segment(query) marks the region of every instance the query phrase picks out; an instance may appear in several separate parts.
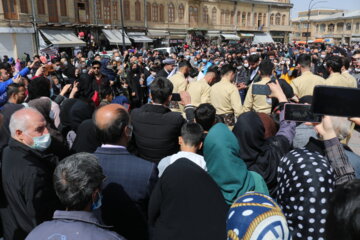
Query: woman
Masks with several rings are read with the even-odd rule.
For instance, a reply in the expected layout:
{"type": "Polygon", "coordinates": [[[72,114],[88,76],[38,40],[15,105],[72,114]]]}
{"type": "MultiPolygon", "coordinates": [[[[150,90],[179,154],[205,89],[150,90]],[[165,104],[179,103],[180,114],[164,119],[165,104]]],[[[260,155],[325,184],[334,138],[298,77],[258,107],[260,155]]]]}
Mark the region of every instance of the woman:
{"type": "Polygon", "coordinates": [[[220,191],[217,185],[205,171],[194,163],[185,158],[181,158],[174,163],[167,167],[154,189],[151,196],[149,204],[149,221],[150,225],[153,229],[153,235],[151,239],[162,240],[193,240],[200,239],[217,240],[226,238],[226,216],[228,208],[220,191]]]}
{"type": "Polygon", "coordinates": [[[211,128],[206,137],[204,143],[204,156],[209,174],[219,186],[228,205],[231,205],[237,197],[249,191],[256,191],[261,193],[268,194],[268,190],[262,177],[256,173],[248,171],[247,167],[243,160],[240,157],[240,150],[239,145],[235,136],[228,128],[225,124],[219,123],[211,128]]]}
{"type": "Polygon", "coordinates": [[[317,152],[312,152],[305,149],[295,149],[280,160],[278,172],[278,181],[279,187],[276,194],[276,200],[282,207],[285,216],[289,225],[289,229],[292,231],[294,240],[301,239],[325,239],[325,225],[328,208],[328,201],[335,186],[334,174],[328,160],[317,152]]]}
{"type": "Polygon", "coordinates": [[[261,175],[265,180],[270,192],[273,197],[277,186],[276,174],[279,161],[291,148],[292,141],[295,133],[295,123],[285,121],[282,113],[281,116],[280,129],[276,134],[276,127],[274,122],[268,115],[252,112],[247,112],[240,115],[234,128],[233,132],[237,138],[240,146],[240,156],[245,162],[249,170],[254,171],[261,175]]]}

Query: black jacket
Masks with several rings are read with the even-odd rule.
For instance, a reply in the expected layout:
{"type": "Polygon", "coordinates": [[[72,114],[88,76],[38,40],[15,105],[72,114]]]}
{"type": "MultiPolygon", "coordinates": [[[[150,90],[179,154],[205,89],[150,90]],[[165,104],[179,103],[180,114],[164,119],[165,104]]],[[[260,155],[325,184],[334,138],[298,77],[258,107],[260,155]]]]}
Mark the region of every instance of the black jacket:
{"type": "Polygon", "coordinates": [[[164,68],[162,69],[157,73],[156,78],[161,77],[167,78],[168,77],[170,73],[167,73],[164,68]]]}
{"type": "Polygon", "coordinates": [[[31,230],[44,221],[51,220],[53,214],[56,209],[61,209],[60,203],[54,191],[52,180],[52,176],[58,159],[51,154],[46,154],[35,150],[11,138],[8,146],[3,150],[2,169],[2,182],[7,204],[8,216],[6,216],[7,226],[4,230],[4,235],[5,239],[24,239],[31,230]]]}
{"type": "Polygon", "coordinates": [[[182,125],[186,122],[180,113],[173,112],[168,108],[160,105],[146,104],[140,108],[132,110],[131,116],[133,127],[133,143],[135,144],[136,152],[140,157],[157,163],[164,157],[174,154],[179,151],[178,138],[180,135],[182,125]]]}

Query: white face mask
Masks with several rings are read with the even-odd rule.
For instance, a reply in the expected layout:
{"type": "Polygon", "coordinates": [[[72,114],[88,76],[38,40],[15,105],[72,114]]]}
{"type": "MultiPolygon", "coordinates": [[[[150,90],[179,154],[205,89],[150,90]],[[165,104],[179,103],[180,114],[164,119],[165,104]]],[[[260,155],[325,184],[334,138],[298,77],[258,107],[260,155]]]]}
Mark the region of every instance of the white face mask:
{"type": "Polygon", "coordinates": [[[115,61],[119,62],[121,60],[119,56],[117,56],[116,58],[115,56],[115,61]]]}
{"type": "Polygon", "coordinates": [[[244,67],[248,68],[249,66],[249,64],[244,64],[244,67]]]}
{"type": "Polygon", "coordinates": [[[321,55],[321,58],[324,59],[325,59],[326,55],[321,55]]]}

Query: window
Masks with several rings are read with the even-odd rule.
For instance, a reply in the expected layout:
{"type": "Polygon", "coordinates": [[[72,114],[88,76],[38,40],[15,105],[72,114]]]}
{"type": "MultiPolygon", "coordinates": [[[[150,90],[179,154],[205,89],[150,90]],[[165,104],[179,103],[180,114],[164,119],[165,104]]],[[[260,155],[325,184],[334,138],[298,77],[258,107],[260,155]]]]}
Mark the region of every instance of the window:
{"type": "Polygon", "coordinates": [[[286,20],[286,15],[282,15],[282,24],[280,25],[287,25],[285,24],[286,20]]]}
{"type": "Polygon", "coordinates": [[[222,26],[225,22],[225,11],[223,10],[221,10],[221,15],[220,24],[222,24],[222,26]]]}
{"type": "Polygon", "coordinates": [[[258,25],[257,18],[257,13],[254,13],[253,16],[253,24],[255,27],[259,27],[258,26],[257,23],[258,25]]]}
{"type": "Polygon", "coordinates": [[[239,10],[237,13],[237,24],[240,25],[241,25],[241,13],[239,10]]]}
{"type": "Polygon", "coordinates": [[[249,11],[247,14],[247,26],[250,26],[251,14],[249,11]]]}
{"type": "Polygon", "coordinates": [[[244,11],[242,14],[242,21],[241,19],[242,26],[246,26],[246,14],[244,11]]]}
{"type": "Polygon", "coordinates": [[[328,32],[334,32],[334,24],[329,24],[328,27],[328,32]]]}
{"type": "Polygon", "coordinates": [[[119,20],[118,7],[118,3],[119,2],[115,1],[113,3],[113,10],[112,8],[113,12],[113,20],[119,20]]]}
{"type": "Polygon", "coordinates": [[[124,3],[124,19],[126,20],[130,20],[130,4],[129,0],[124,0],[123,5],[124,3]]]}
{"type": "Polygon", "coordinates": [[[147,13],[147,21],[151,21],[152,20],[152,16],[151,11],[152,13],[151,9],[152,11],[151,6],[152,5],[148,2],[147,1],[146,7],[147,11],[146,9],[147,13]]]}
{"type": "Polygon", "coordinates": [[[168,21],[171,22],[175,22],[175,8],[173,3],[170,3],[168,6],[168,21]]]}
{"type": "Polygon", "coordinates": [[[317,24],[316,27],[316,32],[319,32],[319,24],[317,24]]]}
{"type": "Polygon", "coordinates": [[[357,22],[356,25],[356,31],[359,31],[360,29],[360,22],[357,22]]]}
{"type": "Polygon", "coordinates": [[[23,13],[29,13],[28,11],[28,7],[27,0],[20,0],[20,12],[23,13]]]}
{"type": "Polygon", "coordinates": [[[67,7],[66,0],[60,0],[60,15],[63,16],[67,16],[67,7]]]}
{"type": "Polygon", "coordinates": [[[141,21],[141,5],[139,0],[137,0],[135,3],[135,20],[137,21],[141,21]]]}
{"type": "Polygon", "coordinates": [[[263,18],[263,25],[266,26],[267,21],[266,16],[267,18],[266,13],[264,13],[263,18]]]}
{"type": "Polygon", "coordinates": [[[184,19],[184,8],[183,4],[180,4],[179,7],[179,19],[182,20],[184,19]]]}
{"type": "Polygon", "coordinates": [[[208,9],[209,8],[205,7],[203,9],[203,23],[209,24],[208,23],[209,18],[208,15],[208,9]]]}
{"type": "Polygon", "coordinates": [[[110,6],[111,8],[110,1],[111,0],[103,0],[104,16],[104,20],[106,24],[112,23],[111,22],[111,13],[110,6]]]}
{"type": "Polygon", "coordinates": [[[16,5],[15,0],[2,0],[3,4],[4,13],[4,17],[7,19],[17,19],[16,5]]]}
{"type": "Polygon", "coordinates": [[[346,25],[346,29],[347,31],[351,31],[352,27],[351,23],[347,23],[346,25]]]}
{"type": "Polygon", "coordinates": [[[165,21],[164,18],[164,6],[165,5],[161,4],[159,6],[159,14],[160,22],[164,22],[165,21]]]}
{"type": "Polygon", "coordinates": [[[153,3],[152,6],[152,18],[153,22],[158,22],[158,5],[155,3],[153,3]]]}
{"type": "Polygon", "coordinates": [[[44,0],[37,0],[37,4],[38,14],[45,14],[45,5],[44,0]]]}
{"type": "Polygon", "coordinates": [[[281,14],[279,13],[277,13],[275,19],[275,25],[280,25],[281,21],[281,14]]]}
{"type": "Polygon", "coordinates": [[[234,25],[234,21],[235,13],[233,10],[231,13],[230,20],[230,24],[233,25],[234,25]]]}
{"type": "Polygon", "coordinates": [[[259,13],[258,16],[258,21],[257,25],[258,23],[258,27],[262,27],[262,23],[263,25],[262,20],[262,13],[259,13]]]}
{"type": "Polygon", "coordinates": [[[320,32],[324,32],[326,28],[326,25],[325,24],[321,24],[320,27],[320,32]]]}
{"type": "Polygon", "coordinates": [[[271,14],[270,17],[270,25],[274,25],[274,14],[271,14]]]}
{"type": "Polygon", "coordinates": [[[215,25],[216,25],[217,19],[217,9],[214,7],[213,6],[212,13],[212,24],[215,25]]]}
{"type": "Polygon", "coordinates": [[[198,9],[199,8],[190,6],[189,9],[189,22],[195,24],[193,23],[197,23],[198,21],[198,9]]]}
{"type": "Polygon", "coordinates": [[[228,10],[226,10],[225,15],[225,24],[228,25],[230,24],[230,11],[228,10]]]}
{"type": "Polygon", "coordinates": [[[47,0],[48,14],[49,22],[57,22],[59,21],[58,16],[57,1],[49,0],[47,0]]]}
{"type": "Polygon", "coordinates": [[[96,0],[96,14],[98,19],[102,19],[102,11],[101,4],[101,0],[96,0]]]}

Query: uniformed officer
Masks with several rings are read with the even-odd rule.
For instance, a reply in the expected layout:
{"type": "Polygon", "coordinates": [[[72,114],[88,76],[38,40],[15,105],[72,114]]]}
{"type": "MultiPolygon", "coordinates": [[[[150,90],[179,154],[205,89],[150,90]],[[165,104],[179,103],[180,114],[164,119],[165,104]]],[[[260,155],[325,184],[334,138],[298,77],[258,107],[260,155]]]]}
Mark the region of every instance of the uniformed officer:
{"type": "MultiPolygon", "coordinates": [[[[186,61],[181,61],[178,66],[178,70],[176,74],[175,74],[169,78],[173,85],[173,92],[171,93],[179,93],[185,91],[187,87],[188,83],[187,78],[189,74],[191,67],[190,63],[189,62],[185,60],[186,61]]],[[[171,101],[170,104],[170,108],[172,111],[179,112],[183,112],[184,110],[183,106],[179,105],[179,103],[175,101],[171,101]]]]}
{"type": "Polygon", "coordinates": [[[342,75],[341,74],[341,70],[343,65],[342,60],[340,56],[332,56],[327,59],[326,64],[327,71],[330,73],[329,77],[326,79],[325,84],[329,86],[347,87],[347,79],[342,75]]]}
{"type": "Polygon", "coordinates": [[[189,83],[187,90],[191,97],[191,104],[197,107],[201,104],[206,103],[210,103],[210,94],[211,86],[217,77],[217,73],[213,70],[209,70],[206,74],[203,79],[189,83]]]}

